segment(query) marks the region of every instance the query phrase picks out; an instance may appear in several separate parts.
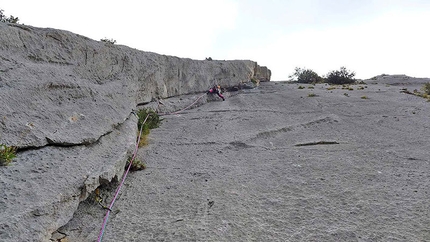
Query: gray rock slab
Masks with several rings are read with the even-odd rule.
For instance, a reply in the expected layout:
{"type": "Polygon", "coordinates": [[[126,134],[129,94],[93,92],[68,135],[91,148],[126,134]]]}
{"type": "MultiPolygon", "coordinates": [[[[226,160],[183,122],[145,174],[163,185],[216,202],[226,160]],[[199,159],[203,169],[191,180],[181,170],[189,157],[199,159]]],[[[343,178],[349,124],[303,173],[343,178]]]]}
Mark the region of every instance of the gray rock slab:
{"type": "MultiPolygon", "coordinates": [[[[45,241],[51,238],[51,234],[70,220],[79,203],[99,186],[121,177],[124,165],[136,136],[136,120],[130,117],[130,113],[140,104],[176,96],[203,93],[215,83],[229,88],[239,86],[251,81],[270,80],[270,70],[258,66],[256,62],[248,60],[221,61],[195,60],[140,51],[129,47],[96,41],[68,31],[49,28],[39,28],[20,24],[0,23],[0,144],[18,147],[17,157],[8,167],[0,167],[0,241],[45,241]]],[[[172,102],[165,111],[175,110],[178,106],[172,102]]],[[[62,237],[60,232],[54,234],[53,238],[62,237]]]]}
{"type": "Polygon", "coordinates": [[[120,124],[139,103],[146,103],[157,99],[204,92],[214,84],[218,84],[224,87],[232,87],[248,82],[253,78],[270,79],[270,73],[262,74],[256,62],[248,60],[219,61],[195,60],[141,51],[125,46],[115,45],[93,40],[67,31],[14,24],[0,23],[0,101],[2,105],[0,112],[0,143],[4,143],[22,148],[29,147],[41,147],[48,144],[65,145],[91,144],[120,124]]]}
{"type": "MultiPolygon", "coordinates": [[[[139,158],[147,163],[148,169],[130,174],[112,212],[102,241],[426,241],[430,240],[429,222],[430,196],[428,189],[430,182],[430,160],[428,155],[430,134],[430,105],[425,99],[402,93],[400,86],[368,85],[360,91],[355,85],[353,90],[336,89],[328,90],[326,85],[304,85],[306,89],[298,89],[299,84],[273,83],[262,83],[259,88],[245,91],[222,102],[212,102],[177,115],[166,116],[162,126],[151,131],[149,145],[139,151],[139,158]],[[309,98],[309,92],[317,95],[309,98]]],[[[81,204],[70,223],[61,229],[70,241],[92,241],[97,238],[105,211],[93,201],[88,200],[81,204]]],[[[104,194],[113,193],[107,189],[104,194]]]]}
{"type": "Polygon", "coordinates": [[[12,165],[0,168],[0,240],[5,242],[22,241],[48,241],[55,230],[68,222],[72,217],[80,202],[86,199],[89,194],[102,184],[105,184],[122,177],[126,160],[131,154],[134,149],[137,119],[132,115],[129,119],[93,144],[67,147],[50,146],[21,152],[12,165]]]}

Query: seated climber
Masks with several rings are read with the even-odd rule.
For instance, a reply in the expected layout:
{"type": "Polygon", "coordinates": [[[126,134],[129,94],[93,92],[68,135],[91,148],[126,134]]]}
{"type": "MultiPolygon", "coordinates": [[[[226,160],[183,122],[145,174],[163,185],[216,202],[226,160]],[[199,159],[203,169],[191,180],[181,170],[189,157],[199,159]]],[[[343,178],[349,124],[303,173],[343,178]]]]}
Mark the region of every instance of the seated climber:
{"type": "Polygon", "coordinates": [[[209,93],[216,94],[225,101],[225,99],[223,95],[221,94],[221,90],[219,85],[215,85],[215,86],[209,89],[206,93],[209,94],[209,93]]]}

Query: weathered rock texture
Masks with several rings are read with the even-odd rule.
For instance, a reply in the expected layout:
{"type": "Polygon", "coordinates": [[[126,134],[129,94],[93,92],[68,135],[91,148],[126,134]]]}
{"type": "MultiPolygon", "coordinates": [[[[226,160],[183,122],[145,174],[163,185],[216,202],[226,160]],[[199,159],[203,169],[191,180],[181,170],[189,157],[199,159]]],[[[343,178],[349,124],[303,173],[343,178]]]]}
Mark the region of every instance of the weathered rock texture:
{"type": "Polygon", "coordinates": [[[17,160],[8,167],[0,167],[0,241],[44,241],[50,238],[51,233],[70,219],[79,203],[100,184],[121,176],[126,159],[132,149],[136,134],[135,119],[131,113],[138,103],[146,103],[156,99],[206,91],[212,85],[216,83],[226,87],[238,86],[254,78],[270,80],[270,71],[261,72],[256,62],[246,60],[224,61],[203,61],[166,56],[93,40],[70,32],[53,29],[44,29],[21,25],[0,23],[0,142],[20,148],[17,160]]]}
{"type": "Polygon", "coordinates": [[[258,66],[256,63],[255,74],[256,78],[261,82],[263,82],[270,81],[271,75],[271,70],[264,66],[258,66]]]}
{"type": "MultiPolygon", "coordinates": [[[[330,91],[325,84],[312,85],[271,82],[262,83],[258,88],[244,90],[223,102],[212,102],[178,115],[167,116],[161,126],[150,133],[150,144],[139,150],[139,156],[147,162],[148,168],[127,176],[125,188],[115,204],[103,237],[103,242],[132,241],[189,241],[246,242],[250,241],[299,242],[317,241],[321,242],[430,241],[430,172],[429,144],[430,136],[430,104],[426,99],[401,92],[404,87],[412,91],[422,85],[390,85],[398,80],[386,79],[375,84],[350,86],[355,90],[345,90],[340,86],[330,91]],[[307,88],[298,90],[299,85],[307,88]]],[[[60,230],[70,242],[94,241],[98,234],[105,211],[93,201],[87,200],[80,205],[71,222],[60,230]]]]}

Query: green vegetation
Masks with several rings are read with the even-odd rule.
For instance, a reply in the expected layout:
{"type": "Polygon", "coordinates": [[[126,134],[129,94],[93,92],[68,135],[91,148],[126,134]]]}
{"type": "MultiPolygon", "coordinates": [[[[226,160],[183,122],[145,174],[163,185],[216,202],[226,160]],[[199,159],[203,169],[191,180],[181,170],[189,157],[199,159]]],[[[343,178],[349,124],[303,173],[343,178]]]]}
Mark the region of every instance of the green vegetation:
{"type": "Polygon", "coordinates": [[[17,17],[15,17],[11,15],[8,17],[7,18],[5,14],[4,16],[4,10],[2,9],[0,9],[0,22],[17,23],[19,22],[19,18],[17,17]]]}
{"type": "Polygon", "coordinates": [[[403,93],[409,94],[421,97],[429,100],[430,102],[430,83],[425,83],[421,88],[421,92],[415,89],[413,92],[410,91],[406,88],[402,88],[400,92],[403,93]]]}
{"type": "Polygon", "coordinates": [[[258,85],[259,82],[257,78],[253,77],[252,76],[251,81],[252,83],[256,85],[258,85]]]}
{"type": "Polygon", "coordinates": [[[298,89],[305,89],[305,87],[303,86],[299,86],[298,89]]]}
{"type": "Polygon", "coordinates": [[[368,99],[368,97],[366,96],[361,96],[361,99],[368,99]]]}
{"type": "MultiPolygon", "coordinates": [[[[130,171],[136,171],[146,169],[146,164],[140,160],[134,159],[132,162],[130,169],[130,171]]],[[[126,165],[126,170],[130,164],[131,159],[133,158],[131,157],[130,157],[127,162],[126,165]]]]}
{"type": "Polygon", "coordinates": [[[140,147],[148,145],[148,134],[144,135],[143,134],[140,138],[139,142],[138,147],[140,147]]]}
{"type": "MultiPolygon", "coordinates": [[[[156,112],[151,109],[141,109],[136,112],[136,114],[138,118],[138,127],[139,133],[141,129],[142,130],[142,134],[140,138],[138,146],[140,147],[148,144],[147,138],[149,134],[151,129],[158,128],[160,125],[162,120],[156,112]]],[[[146,166],[142,161],[135,159],[132,162],[131,166],[130,171],[133,171],[142,170],[146,168],[146,166]]],[[[126,163],[126,167],[127,169],[130,164],[130,160],[131,162],[132,158],[131,156],[126,163]]]]}
{"type": "Polygon", "coordinates": [[[309,92],[308,97],[315,97],[318,96],[314,93],[310,93],[309,92]]]}
{"type": "Polygon", "coordinates": [[[291,75],[289,77],[291,81],[296,81],[300,83],[318,83],[323,82],[323,78],[318,75],[317,73],[310,69],[308,69],[296,67],[295,70],[295,72],[291,75]]]}
{"type": "Polygon", "coordinates": [[[424,93],[425,94],[430,95],[430,82],[426,83],[425,83],[421,89],[424,93]]]}
{"type": "MultiPolygon", "coordinates": [[[[306,83],[310,84],[321,83],[325,82],[326,83],[338,85],[348,84],[352,84],[356,82],[354,78],[355,72],[347,70],[346,67],[341,67],[340,70],[335,70],[328,73],[325,78],[321,77],[315,72],[311,69],[302,68],[296,67],[293,74],[289,76],[289,81],[296,81],[300,83],[306,83]]],[[[361,81],[360,84],[366,84],[361,81]]]]}
{"type": "Polygon", "coordinates": [[[8,146],[4,144],[0,144],[0,166],[7,166],[16,156],[16,147],[14,147],[8,146]]]}
{"type": "Polygon", "coordinates": [[[355,82],[355,79],[352,78],[355,76],[355,72],[350,71],[345,68],[346,67],[341,67],[340,70],[338,70],[332,71],[328,73],[326,78],[326,82],[332,84],[341,84],[339,85],[346,84],[351,84],[355,82]]]}
{"type": "Polygon", "coordinates": [[[156,112],[150,109],[142,109],[137,111],[138,123],[138,129],[140,130],[143,123],[142,134],[145,135],[149,134],[150,130],[151,129],[158,128],[161,123],[162,120],[156,112]],[[147,121],[144,123],[145,120],[148,115],[147,121]]]}
{"type": "Polygon", "coordinates": [[[150,132],[150,129],[158,128],[161,123],[162,120],[156,112],[150,109],[142,109],[138,111],[137,110],[136,114],[138,118],[138,132],[140,132],[142,126],[142,131],[142,132],[138,146],[140,147],[144,146],[148,144],[148,136],[150,132]],[[145,123],[144,122],[146,118],[147,117],[148,117],[145,123]]]}

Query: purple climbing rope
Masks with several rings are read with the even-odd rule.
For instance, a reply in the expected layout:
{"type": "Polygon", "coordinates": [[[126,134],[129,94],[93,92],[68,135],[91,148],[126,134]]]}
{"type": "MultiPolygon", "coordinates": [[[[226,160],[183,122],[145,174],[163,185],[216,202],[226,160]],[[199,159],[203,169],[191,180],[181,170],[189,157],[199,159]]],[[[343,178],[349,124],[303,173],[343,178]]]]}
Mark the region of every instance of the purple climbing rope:
{"type": "Polygon", "coordinates": [[[106,227],[109,215],[118,196],[121,188],[130,170],[132,163],[137,155],[138,147],[140,140],[142,132],[142,129],[148,118],[150,114],[148,114],[145,119],[141,126],[137,142],[136,143],[134,152],[127,169],[123,177],[121,182],[116,191],[114,197],[111,202],[109,207],[108,208],[105,216],[103,222],[97,241],[100,242],[102,241],[103,234],[106,227]]]}

